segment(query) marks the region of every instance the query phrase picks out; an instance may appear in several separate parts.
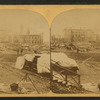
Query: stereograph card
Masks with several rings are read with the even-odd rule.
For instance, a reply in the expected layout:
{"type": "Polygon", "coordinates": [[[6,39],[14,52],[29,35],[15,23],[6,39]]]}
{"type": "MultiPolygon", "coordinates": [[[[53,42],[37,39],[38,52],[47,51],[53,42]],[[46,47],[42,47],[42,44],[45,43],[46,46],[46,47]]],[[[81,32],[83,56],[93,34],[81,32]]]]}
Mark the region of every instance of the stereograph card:
{"type": "Polygon", "coordinates": [[[61,96],[59,97],[78,96],[91,96],[95,97],[96,96],[100,96],[100,6],[98,5],[0,5],[0,97],[6,96],[7,97],[50,97],[54,97],[61,96]]]}

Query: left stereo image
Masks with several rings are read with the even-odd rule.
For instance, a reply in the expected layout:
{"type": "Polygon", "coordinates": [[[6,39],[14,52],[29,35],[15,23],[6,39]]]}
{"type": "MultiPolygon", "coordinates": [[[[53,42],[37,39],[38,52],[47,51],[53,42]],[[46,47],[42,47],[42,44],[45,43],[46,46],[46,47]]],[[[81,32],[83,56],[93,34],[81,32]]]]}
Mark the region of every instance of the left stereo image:
{"type": "Polygon", "coordinates": [[[50,92],[50,29],[48,23],[42,15],[38,13],[32,11],[26,10],[0,10],[0,94],[44,94],[50,92]]]}

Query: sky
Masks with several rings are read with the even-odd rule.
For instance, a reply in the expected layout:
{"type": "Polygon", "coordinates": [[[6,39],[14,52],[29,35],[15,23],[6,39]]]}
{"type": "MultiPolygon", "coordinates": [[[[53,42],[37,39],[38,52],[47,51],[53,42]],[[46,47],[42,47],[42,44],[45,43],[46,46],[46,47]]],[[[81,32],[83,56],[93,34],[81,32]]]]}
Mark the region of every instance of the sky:
{"type": "Polygon", "coordinates": [[[63,31],[65,28],[70,29],[70,28],[75,29],[80,29],[78,28],[85,29],[90,29],[94,30],[97,34],[100,34],[100,9],[74,9],[76,10],[72,10],[64,12],[56,16],[53,21],[51,25],[51,35],[55,35],[53,34],[58,35],[59,33],[59,35],[63,34],[63,31]]]}
{"type": "MultiPolygon", "coordinates": [[[[30,30],[30,34],[38,34],[42,33],[45,35],[43,36],[44,42],[50,42],[50,29],[47,20],[40,14],[33,11],[27,10],[14,10],[8,9],[10,10],[0,10],[0,35],[8,33],[6,34],[26,34],[28,29],[30,30]]],[[[62,34],[64,29],[67,28],[72,28],[76,29],[81,27],[82,28],[88,29],[92,29],[99,34],[100,34],[100,9],[91,9],[87,8],[82,9],[82,8],[80,9],[76,9],[63,12],[57,15],[52,22],[51,27],[51,35],[54,34],[62,34]]],[[[49,16],[50,18],[50,13],[49,16]]]]}
{"type": "Polygon", "coordinates": [[[0,35],[8,34],[12,35],[10,34],[14,35],[23,34],[27,34],[27,30],[30,30],[30,34],[39,34],[43,33],[43,36],[44,42],[49,42],[50,40],[50,30],[48,24],[48,23],[44,17],[38,13],[28,10],[0,10],[0,35]]]}

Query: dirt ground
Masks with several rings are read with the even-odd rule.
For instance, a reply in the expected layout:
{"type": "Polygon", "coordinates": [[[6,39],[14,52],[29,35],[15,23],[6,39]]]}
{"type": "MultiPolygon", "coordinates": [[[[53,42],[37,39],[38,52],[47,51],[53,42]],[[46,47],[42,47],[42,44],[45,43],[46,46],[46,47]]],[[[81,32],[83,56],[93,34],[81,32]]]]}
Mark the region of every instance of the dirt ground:
{"type": "MultiPolygon", "coordinates": [[[[100,53],[99,49],[97,52],[96,50],[88,52],[83,53],[83,52],[78,53],[73,51],[69,51],[63,50],[61,51],[60,49],[60,52],[63,52],[69,57],[76,60],[76,61],[79,66],[79,70],[81,77],[80,76],[80,81],[82,85],[85,84],[92,84],[97,88],[95,88],[91,90],[97,93],[99,93],[99,91],[97,85],[98,87],[98,83],[100,83],[100,53]]],[[[55,83],[51,85],[55,88],[54,89],[53,91],[59,93],[57,90],[61,89],[60,90],[61,93],[68,93],[68,91],[65,91],[65,87],[62,88],[61,86],[55,87],[55,83]]],[[[75,92],[77,93],[80,91],[75,92]]],[[[84,92],[87,93],[89,92],[84,92]]]]}
{"type": "MultiPolygon", "coordinates": [[[[17,57],[16,52],[8,51],[9,52],[5,51],[7,52],[0,52],[0,85],[3,84],[8,85],[6,86],[10,87],[10,84],[15,83],[19,83],[25,75],[26,74],[25,71],[16,69],[17,68],[14,68],[17,57]]],[[[48,93],[50,90],[50,82],[49,78],[45,78],[36,74],[33,73],[31,76],[29,73],[29,76],[33,82],[34,86],[32,85],[31,81],[27,80],[27,81],[23,83],[23,81],[18,85],[25,87],[25,89],[27,89],[33,92],[30,93],[34,93],[37,94],[37,89],[40,94],[44,93],[48,93]]],[[[2,92],[4,91],[0,90],[1,91],[0,93],[4,93],[2,92]]],[[[8,92],[7,90],[6,92],[8,92]]]]}
{"type": "MultiPolygon", "coordinates": [[[[70,51],[62,50],[62,52],[66,53],[67,56],[71,58],[76,60],[76,61],[79,66],[79,70],[81,77],[81,84],[94,83],[92,84],[98,85],[96,84],[100,83],[100,53],[98,49],[98,52],[96,51],[85,53],[79,53],[70,51]]],[[[10,87],[10,84],[14,83],[18,83],[25,75],[25,72],[21,70],[16,69],[14,68],[17,57],[17,52],[13,51],[14,52],[10,51],[4,51],[0,52],[0,86],[2,83],[10,87]]],[[[29,75],[33,82],[35,86],[38,90],[39,93],[48,93],[50,91],[50,80],[46,78],[38,76],[34,74],[35,75],[29,75]]],[[[56,90],[56,93],[68,93],[68,91],[66,91],[66,88],[58,85],[56,83],[52,83],[51,81],[52,84],[51,89],[55,92],[56,90]]],[[[30,81],[27,82],[23,84],[21,83],[19,83],[23,85],[21,86],[23,86],[28,89],[32,91],[34,92],[32,93],[37,93],[36,89],[34,87],[30,81]]],[[[86,91],[84,92],[81,93],[89,93],[91,93],[86,91]]],[[[80,93],[82,92],[78,91],[76,92],[74,93],[80,93]]],[[[0,89],[0,93],[4,93],[1,91],[0,89]]],[[[98,93],[98,89],[96,92],[98,93]]]]}
{"type": "Polygon", "coordinates": [[[69,53],[68,57],[69,56],[71,58],[75,59],[77,63],[79,66],[79,70],[81,77],[81,83],[86,83],[91,82],[96,83],[100,83],[100,53],[77,53],[79,54],[75,53],[69,53]]]}

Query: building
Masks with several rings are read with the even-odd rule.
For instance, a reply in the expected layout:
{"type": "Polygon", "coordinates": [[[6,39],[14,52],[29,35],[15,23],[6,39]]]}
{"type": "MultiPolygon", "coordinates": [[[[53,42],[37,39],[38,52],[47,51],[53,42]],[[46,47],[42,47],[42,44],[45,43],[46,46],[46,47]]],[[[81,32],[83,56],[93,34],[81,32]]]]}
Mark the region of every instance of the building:
{"type": "Polygon", "coordinates": [[[51,38],[51,46],[59,46],[57,45],[61,46],[59,45],[64,45],[65,41],[64,37],[61,35],[52,35],[51,38]]]}
{"type": "Polygon", "coordinates": [[[85,43],[97,43],[98,41],[98,36],[97,35],[93,30],[89,29],[66,29],[68,28],[64,29],[61,35],[52,35],[51,40],[51,46],[62,45],[62,44],[65,45],[69,45],[71,43],[82,43],[80,44],[85,43]]]}
{"type": "Polygon", "coordinates": [[[43,38],[42,34],[38,34],[40,35],[18,35],[10,36],[9,39],[9,43],[14,43],[21,44],[34,45],[41,45],[43,42],[43,38]]]}
{"type": "Polygon", "coordinates": [[[97,37],[96,33],[92,30],[88,29],[64,29],[63,33],[64,31],[64,37],[67,42],[96,42],[97,41],[97,37]]]}

